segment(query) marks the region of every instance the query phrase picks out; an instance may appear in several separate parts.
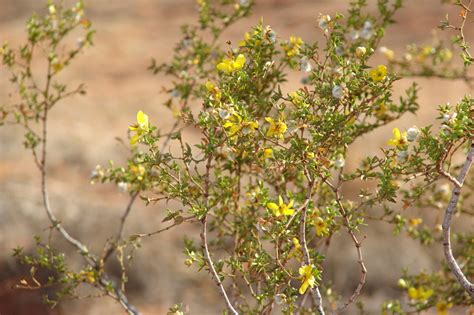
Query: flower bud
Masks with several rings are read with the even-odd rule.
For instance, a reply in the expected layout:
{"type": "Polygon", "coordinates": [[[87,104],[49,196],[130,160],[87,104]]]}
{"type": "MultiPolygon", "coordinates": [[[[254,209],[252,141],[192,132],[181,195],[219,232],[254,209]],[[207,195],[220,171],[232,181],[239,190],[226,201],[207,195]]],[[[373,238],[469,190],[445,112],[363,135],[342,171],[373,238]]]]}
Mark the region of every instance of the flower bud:
{"type": "Polygon", "coordinates": [[[379,50],[385,57],[387,60],[391,61],[395,58],[394,57],[395,54],[393,50],[387,48],[387,47],[384,46],[379,49],[379,50]]]}
{"type": "Polygon", "coordinates": [[[304,57],[305,58],[301,58],[300,63],[300,70],[306,72],[310,72],[312,69],[311,63],[309,62],[308,58],[304,57]]]}
{"type": "Polygon", "coordinates": [[[410,128],[407,131],[407,140],[410,142],[416,141],[417,138],[420,132],[420,130],[415,126],[410,128]]]}
{"type": "Polygon", "coordinates": [[[128,183],[124,182],[118,182],[117,184],[117,188],[119,192],[124,193],[128,191],[128,183]]]}
{"type": "Polygon", "coordinates": [[[342,99],[344,96],[344,91],[342,87],[338,85],[335,85],[332,90],[332,96],[337,99],[342,99]]]}
{"type": "Polygon", "coordinates": [[[337,159],[334,162],[334,164],[336,168],[340,168],[344,167],[345,163],[345,160],[343,156],[341,155],[339,155],[337,159]]]}
{"type": "Polygon", "coordinates": [[[331,17],[328,15],[321,15],[319,19],[319,27],[325,31],[327,31],[329,24],[330,20],[331,22],[331,17]]]}
{"type": "Polygon", "coordinates": [[[367,50],[366,49],[365,47],[361,46],[359,47],[357,47],[355,52],[357,57],[359,57],[359,58],[365,55],[367,50]]]}
{"type": "Polygon", "coordinates": [[[402,278],[400,278],[397,283],[398,286],[402,288],[406,288],[407,286],[407,285],[406,281],[402,278]]]}
{"type": "Polygon", "coordinates": [[[405,162],[407,157],[408,157],[409,154],[408,151],[404,150],[400,151],[397,151],[397,161],[401,163],[405,162]]]}

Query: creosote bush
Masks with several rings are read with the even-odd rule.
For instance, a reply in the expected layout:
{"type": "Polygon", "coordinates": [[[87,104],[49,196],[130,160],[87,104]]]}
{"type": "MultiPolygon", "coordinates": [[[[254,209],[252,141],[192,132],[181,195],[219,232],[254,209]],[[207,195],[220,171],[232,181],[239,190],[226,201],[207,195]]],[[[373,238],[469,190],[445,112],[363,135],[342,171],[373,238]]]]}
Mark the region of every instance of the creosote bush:
{"type": "MultiPolygon", "coordinates": [[[[171,60],[164,64],[151,63],[149,70],[172,78],[166,91],[170,96],[164,105],[172,111],[175,122],[170,130],[160,129],[160,121],[140,111],[128,129],[130,152],[126,165],[97,166],[91,180],[103,183],[112,182],[130,196],[116,233],[105,245],[102,253],[93,253],[63,227],[49,202],[47,187],[47,144],[49,112],[65,98],[85,93],[83,86],[70,88],[56,77],[86,48],[93,45],[94,30],[85,15],[82,0],[70,8],[49,0],[46,15],[33,15],[27,22],[27,42],[15,50],[5,43],[1,49],[4,71],[8,70],[19,101],[0,107],[1,125],[19,124],[25,128],[25,148],[31,151],[40,175],[44,208],[51,223],[51,237],[45,242],[37,237],[37,254],[27,256],[20,247],[13,252],[22,263],[31,266],[31,279],[23,279],[17,287],[30,289],[52,286],[57,287],[56,296],[46,299],[53,306],[64,298],[77,297],[76,288],[85,283],[98,290],[93,294],[112,296],[131,314],[140,313],[126,298],[127,267],[131,260],[142,240],[181,225],[192,224],[201,228],[200,235],[188,234],[184,245],[185,263],[191,270],[209,273],[222,297],[222,306],[226,314],[315,313],[342,313],[353,303],[364,313],[363,303],[357,301],[366,281],[366,261],[383,258],[364,256],[364,231],[378,224],[390,224],[396,234],[405,234],[425,245],[434,244],[446,254],[441,270],[431,273],[403,270],[397,285],[406,298],[381,304],[382,314],[406,314],[436,308],[439,314],[447,314],[450,308],[472,305],[474,294],[474,234],[470,231],[451,231],[451,222],[461,217],[472,218],[474,211],[470,198],[474,183],[469,171],[473,159],[474,99],[466,94],[456,105],[443,104],[438,107],[440,125],[395,128],[378,155],[364,157],[354,171],[344,167],[352,142],[409,113],[416,114],[419,108],[416,82],[398,100],[392,96],[394,82],[402,78],[436,77],[473,83],[468,71],[474,60],[464,34],[472,25],[473,1],[444,1],[459,8],[460,18],[442,20],[440,28],[454,33],[452,42],[437,41],[434,45],[409,45],[400,58],[391,48],[378,46],[397,11],[404,9],[402,0],[377,0],[377,14],[367,14],[365,0],[352,1],[344,14],[317,16],[317,25],[325,40],[310,43],[297,36],[282,38],[270,27],[261,22],[244,34],[240,42],[224,44],[223,31],[251,13],[253,1],[198,0],[199,21],[195,24],[185,25],[171,60]],[[354,289],[351,296],[340,296],[322,277],[325,250],[334,234],[347,233],[356,253],[360,274],[359,282],[346,284],[354,289]],[[137,200],[163,209],[170,200],[180,205],[163,211],[165,228],[144,234],[124,235],[123,229],[133,205],[137,200]],[[83,269],[71,270],[64,255],[53,249],[50,242],[56,231],[83,256],[83,269]],[[122,269],[120,282],[111,280],[105,266],[108,259],[117,259],[122,269]],[[285,90],[287,74],[298,71],[305,75],[297,90],[285,90]],[[361,183],[371,183],[352,200],[343,195],[344,186],[361,183]],[[46,283],[40,283],[34,276],[39,267],[55,272],[46,283]],[[200,135],[199,143],[192,145],[183,132],[189,128],[200,135]],[[442,224],[432,221],[428,213],[435,208],[445,216],[442,224]],[[34,58],[43,59],[47,70],[44,74],[31,66],[34,58]],[[378,51],[386,58],[383,64],[374,64],[370,58],[378,51]],[[65,40],[82,32],[75,47],[68,47],[65,40]],[[412,216],[413,208],[419,208],[423,217],[412,216]],[[455,62],[458,54],[463,66],[455,62]]],[[[184,314],[180,304],[170,308],[170,314],[184,314]]]]}

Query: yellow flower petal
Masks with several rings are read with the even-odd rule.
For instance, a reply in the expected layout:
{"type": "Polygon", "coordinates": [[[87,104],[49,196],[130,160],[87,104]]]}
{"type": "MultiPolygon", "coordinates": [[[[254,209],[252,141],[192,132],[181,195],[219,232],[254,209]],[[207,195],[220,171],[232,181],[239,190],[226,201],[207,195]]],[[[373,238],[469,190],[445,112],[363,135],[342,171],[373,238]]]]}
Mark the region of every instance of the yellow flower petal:
{"type": "Polygon", "coordinates": [[[147,115],[140,110],[137,114],[137,123],[140,125],[148,125],[148,115],[147,115]]]}
{"type": "Polygon", "coordinates": [[[283,214],[287,216],[292,215],[294,214],[295,210],[293,208],[285,207],[283,210],[283,214]]]}
{"type": "Polygon", "coordinates": [[[304,294],[309,286],[309,283],[306,281],[304,281],[299,289],[299,293],[302,295],[304,294]]]}
{"type": "Polygon", "coordinates": [[[267,208],[274,212],[280,211],[279,210],[279,206],[276,204],[272,202],[268,202],[270,203],[267,203],[267,208]]]}
{"type": "Polygon", "coordinates": [[[236,58],[234,64],[234,69],[238,70],[243,68],[244,64],[245,66],[246,59],[244,55],[243,54],[239,54],[236,58]]]}

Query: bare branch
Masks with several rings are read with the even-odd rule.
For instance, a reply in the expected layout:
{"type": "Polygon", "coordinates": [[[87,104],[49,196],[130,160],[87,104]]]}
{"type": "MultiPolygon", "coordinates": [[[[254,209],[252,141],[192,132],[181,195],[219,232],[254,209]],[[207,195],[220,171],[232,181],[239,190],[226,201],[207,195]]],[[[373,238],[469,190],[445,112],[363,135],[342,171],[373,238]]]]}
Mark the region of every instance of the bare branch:
{"type": "MultiPolygon", "coordinates": [[[[208,246],[207,233],[207,217],[208,219],[207,212],[201,220],[202,224],[201,237],[204,254],[207,264],[219,288],[221,293],[225,300],[228,308],[234,315],[238,315],[238,313],[233,306],[226,292],[222,282],[214,266],[209,250],[208,246]]],[[[206,210],[209,211],[208,206],[209,193],[210,177],[210,171],[212,159],[212,155],[209,155],[206,165],[206,169],[204,193],[205,202],[206,210]]]]}
{"type": "Polygon", "coordinates": [[[174,227],[183,223],[184,222],[188,221],[192,222],[192,220],[196,218],[195,217],[194,215],[191,216],[182,218],[181,220],[175,220],[175,222],[173,224],[158,230],[152,232],[140,234],[136,234],[132,236],[141,237],[147,237],[162,233],[174,227]]]}
{"type": "Polygon", "coordinates": [[[139,191],[137,191],[132,194],[125,210],[122,216],[121,215],[121,219],[118,231],[114,241],[110,244],[108,249],[103,256],[102,261],[103,265],[105,263],[116,248],[117,243],[122,239],[123,235],[123,231],[125,223],[126,220],[138,195],[139,195],[139,191]]]}
{"type": "Polygon", "coordinates": [[[457,179],[460,185],[454,187],[450,201],[446,209],[442,226],[444,242],[443,243],[444,252],[446,259],[448,265],[458,281],[473,299],[474,297],[474,284],[468,280],[462,271],[453,255],[450,237],[450,232],[452,217],[455,211],[464,181],[468,173],[473,161],[474,151],[474,143],[472,143],[464,165],[457,179]]]}
{"type": "MultiPolygon", "coordinates": [[[[306,200],[304,205],[301,209],[300,232],[299,238],[303,249],[305,260],[305,265],[311,265],[311,257],[310,257],[306,239],[306,213],[308,204],[312,197],[315,180],[310,178],[309,173],[305,172],[309,183],[307,193],[306,200]]],[[[311,293],[313,300],[313,302],[317,310],[320,315],[325,315],[324,309],[322,305],[322,299],[318,284],[315,287],[311,289],[311,293]]]]}
{"type": "Polygon", "coordinates": [[[325,182],[334,192],[336,197],[336,201],[339,207],[342,216],[344,220],[344,225],[354,244],[356,248],[358,258],[357,261],[360,267],[360,276],[359,281],[356,288],[353,293],[345,303],[337,308],[335,311],[336,314],[340,314],[351,304],[358,298],[366,281],[367,271],[363,258],[362,251],[362,243],[358,239],[355,234],[352,227],[350,225],[349,214],[345,209],[341,201],[342,198],[340,194],[341,184],[342,183],[341,178],[343,171],[342,167],[339,172],[338,179],[339,184],[336,186],[325,180],[325,182]]]}
{"type": "MultiPolygon", "coordinates": [[[[49,59],[48,64],[46,85],[43,94],[45,99],[43,107],[43,114],[41,117],[42,130],[41,149],[41,159],[39,163],[39,167],[41,175],[41,189],[44,207],[53,228],[57,230],[63,237],[68,242],[78,249],[81,254],[89,265],[95,268],[99,268],[98,257],[89,252],[86,246],[81,242],[70,235],[57,219],[52,210],[50,204],[47,186],[47,169],[46,165],[47,149],[47,138],[48,134],[47,130],[48,122],[48,114],[51,107],[48,106],[49,92],[51,84],[51,80],[53,76],[51,70],[51,62],[49,59]]],[[[113,282],[109,280],[105,274],[102,274],[99,278],[99,283],[103,291],[108,295],[117,300],[130,315],[138,315],[140,314],[128,301],[124,294],[113,282]],[[110,292],[109,288],[111,284],[115,292],[115,293],[110,292]]]]}

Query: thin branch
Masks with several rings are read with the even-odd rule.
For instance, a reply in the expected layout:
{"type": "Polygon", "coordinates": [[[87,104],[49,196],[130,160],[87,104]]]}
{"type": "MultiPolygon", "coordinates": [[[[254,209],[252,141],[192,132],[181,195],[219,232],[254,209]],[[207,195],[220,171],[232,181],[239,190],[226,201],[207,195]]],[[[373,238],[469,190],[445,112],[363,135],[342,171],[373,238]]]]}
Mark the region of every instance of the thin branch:
{"type": "MultiPolygon", "coordinates": [[[[41,149],[41,159],[39,163],[39,167],[41,175],[41,191],[43,200],[43,204],[49,219],[53,226],[63,237],[67,241],[79,250],[79,251],[89,265],[95,268],[99,268],[98,259],[96,256],[89,252],[86,246],[67,232],[56,218],[51,208],[47,186],[47,169],[46,165],[47,157],[47,138],[48,134],[47,130],[49,109],[52,107],[48,106],[49,96],[49,92],[53,75],[51,72],[51,61],[48,61],[48,65],[46,85],[43,93],[44,99],[43,115],[41,117],[42,130],[41,149]]],[[[133,306],[129,304],[127,299],[121,290],[111,281],[109,281],[105,274],[99,277],[99,281],[105,293],[118,301],[130,315],[138,315],[140,314],[133,306]],[[116,294],[112,294],[109,290],[111,284],[116,294]]]]}
{"type": "MultiPolygon", "coordinates": [[[[51,209],[47,187],[46,155],[47,149],[46,150],[47,142],[47,125],[49,108],[45,103],[43,110],[43,114],[41,118],[42,125],[41,154],[41,159],[39,163],[41,175],[41,189],[44,206],[48,217],[54,228],[59,231],[62,236],[71,244],[79,250],[89,262],[95,263],[95,259],[91,258],[87,247],[68,233],[62,226],[53,213],[51,209]]],[[[49,90],[51,83],[52,74],[51,73],[51,63],[49,60],[48,69],[47,80],[44,95],[46,104],[49,96],[49,90]]]]}
{"type": "MultiPolygon", "coordinates": [[[[456,186],[454,187],[461,188],[462,186],[462,185],[457,179],[444,169],[442,165],[444,160],[444,157],[442,160],[441,158],[439,162],[437,165],[438,172],[446,178],[456,186]]],[[[447,154],[449,152],[446,152],[446,156],[447,154]]]]}
{"type": "MultiPolygon", "coordinates": [[[[313,190],[315,184],[315,180],[310,178],[309,174],[305,171],[309,184],[307,192],[306,201],[304,206],[301,210],[300,230],[300,234],[299,236],[301,245],[304,253],[305,259],[305,265],[311,265],[311,259],[308,248],[306,238],[306,213],[309,202],[312,198],[313,190]]],[[[317,310],[320,315],[324,315],[325,313],[322,304],[322,299],[318,284],[315,287],[311,289],[311,293],[313,300],[313,302],[317,310]]]]}
{"type": "Polygon", "coordinates": [[[467,20],[468,14],[472,12],[470,8],[472,4],[473,0],[470,0],[468,5],[467,6],[463,3],[461,1],[460,5],[463,9],[464,11],[461,15],[462,21],[461,25],[459,29],[461,42],[461,48],[468,59],[472,61],[474,60],[468,49],[468,44],[467,44],[464,32],[465,24],[467,20]]]}
{"type": "Polygon", "coordinates": [[[173,224],[158,230],[152,232],[140,234],[136,234],[132,236],[141,237],[147,237],[159,234],[168,230],[187,221],[192,222],[192,221],[195,217],[194,215],[192,216],[186,217],[181,220],[176,220],[173,224]]]}
{"type": "Polygon", "coordinates": [[[121,220],[116,239],[119,240],[123,237],[123,233],[125,222],[129,214],[136,199],[139,194],[139,191],[137,191],[132,194],[129,202],[121,218],[121,220]]]}
{"type": "Polygon", "coordinates": [[[127,298],[117,285],[110,280],[105,276],[100,277],[100,284],[105,288],[112,286],[114,292],[110,292],[110,291],[106,289],[106,294],[119,302],[124,309],[126,310],[129,315],[139,315],[141,314],[134,306],[129,303],[127,298]]]}
{"type": "Polygon", "coordinates": [[[342,313],[345,309],[357,299],[361,292],[364,286],[366,281],[367,271],[363,258],[362,251],[362,243],[358,239],[355,234],[350,224],[349,215],[345,209],[341,201],[340,191],[342,186],[341,184],[342,182],[341,180],[343,172],[343,168],[341,168],[339,172],[338,179],[339,184],[336,186],[325,180],[326,184],[334,191],[337,203],[339,207],[342,216],[344,220],[344,225],[353,242],[356,249],[358,259],[357,260],[360,267],[360,276],[359,281],[356,288],[352,294],[347,301],[336,309],[335,313],[338,314],[342,313]]]}
{"type": "Polygon", "coordinates": [[[122,216],[121,217],[120,223],[117,234],[114,241],[111,243],[108,249],[103,256],[102,260],[102,264],[106,264],[105,263],[114,251],[115,251],[117,243],[122,239],[123,235],[124,226],[127,218],[138,195],[139,195],[139,191],[136,191],[131,195],[130,200],[122,216]]]}
{"type": "Polygon", "coordinates": [[[462,287],[467,291],[470,296],[474,299],[474,284],[468,280],[462,271],[453,255],[450,237],[450,232],[452,217],[455,211],[464,181],[468,173],[473,161],[474,151],[474,143],[472,143],[464,165],[457,179],[461,186],[455,186],[452,192],[451,199],[446,209],[442,226],[444,242],[443,243],[444,252],[446,259],[448,265],[462,287]]]}
{"type": "MultiPolygon", "coordinates": [[[[219,288],[221,293],[225,300],[228,308],[234,315],[238,315],[238,313],[233,306],[230,301],[219,275],[216,270],[210,254],[208,246],[207,231],[207,219],[208,217],[207,212],[206,213],[201,220],[202,224],[201,237],[204,254],[208,266],[219,288]]],[[[206,170],[204,188],[204,193],[206,212],[209,211],[208,204],[210,184],[210,171],[212,159],[212,155],[209,155],[206,165],[206,170]]]]}

